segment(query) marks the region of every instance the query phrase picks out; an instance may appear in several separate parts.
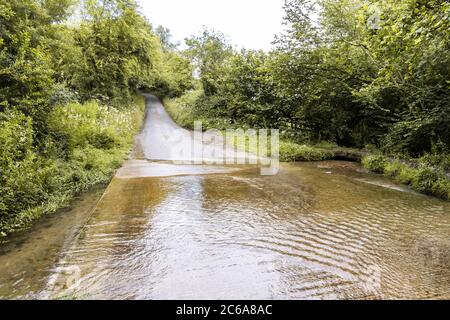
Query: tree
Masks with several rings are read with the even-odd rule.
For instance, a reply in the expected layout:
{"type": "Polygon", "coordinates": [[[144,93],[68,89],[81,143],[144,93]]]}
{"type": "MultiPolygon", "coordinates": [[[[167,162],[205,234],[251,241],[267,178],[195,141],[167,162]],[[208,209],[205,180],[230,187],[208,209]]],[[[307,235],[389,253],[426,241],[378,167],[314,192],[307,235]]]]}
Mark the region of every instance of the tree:
{"type": "Polygon", "coordinates": [[[151,27],[142,15],[138,14],[136,1],[132,0],[106,0],[104,1],[87,1],[84,10],[82,23],[75,37],[76,41],[82,52],[83,60],[78,65],[78,69],[70,81],[72,86],[86,95],[99,97],[103,99],[109,98],[119,102],[129,100],[130,93],[141,87],[153,87],[161,73],[162,52],[158,39],[151,31],[151,27]]]}
{"type": "Polygon", "coordinates": [[[316,139],[332,139],[341,144],[361,146],[367,143],[383,145],[392,150],[419,153],[429,150],[434,141],[442,140],[449,146],[449,86],[447,81],[449,77],[449,3],[445,1],[422,1],[408,0],[396,1],[322,0],[318,1],[300,0],[288,0],[286,4],[286,20],[290,30],[277,40],[279,50],[285,54],[285,64],[280,66],[285,79],[278,77],[294,95],[299,96],[297,117],[316,139]]]}
{"type": "Polygon", "coordinates": [[[217,91],[218,82],[222,76],[225,64],[227,60],[233,53],[232,47],[228,43],[225,35],[216,31],[205,29],[201,35],[192,37],[185,40],[188,47],[186,53],[196,68],[201,80],[205,94],[208,96],[214,95],[217,91]]]}
{"type": "Polygon", "coordinates": [[[169,51],[172,50],[176,50],[179,45],[179,43],[173,43],[171,39],[172,39],[172,35],[169,29],[162,27],[164,26],[159,25],[155,30],[155,34],[159,37],[161,43],[164,49],[169,51]]]}

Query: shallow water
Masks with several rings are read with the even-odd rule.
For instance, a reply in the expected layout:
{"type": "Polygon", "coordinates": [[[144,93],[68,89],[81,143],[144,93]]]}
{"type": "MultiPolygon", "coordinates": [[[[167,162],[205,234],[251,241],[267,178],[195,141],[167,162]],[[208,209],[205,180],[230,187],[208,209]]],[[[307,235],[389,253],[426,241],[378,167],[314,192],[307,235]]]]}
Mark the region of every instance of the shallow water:
{"type": "MultiPolygon", "coordinates": [[[[12,239],[0,256],[0,297],[5,298],[21,297],[50,298],[61,297],[131,299],[250,299],[291,299],[450,298],[450,208],[448,203],[414,193],[407,189],[391,188],[389,181],[377,176],[361,172],[358,165],[344,162],[326,162],[306,164],[284,164],[277,176],[260,176],[256,168],[229,173],[124,179],[115,178],[80,234],[62,246],[52,246],[55,235],[44,226],[26,240],[12,239]],[[35,237],[43,238],[33,246],[30,242],[35,237]]],[[[53,230],[62,228],[60,220],[54,219],[47,228],[53,230]]]]}
{"type": "Polygon", "coordinates": [[[104,188],[98,187],[74,201],[72,208],[58,211],[58,213],[44,217],[30,229],[15,234],[6,239],[6,243],[0,243],[0,299],[11,298],[32,298],[46,286],[50,275],[54,273],[54,269],[60,258],[63,248],[71,243],[81,229],[103,193],[104,188]]]}
{"type": "Polygon", "coordinates": [[[283,164],[279,174],[274,176],[261,176],[258,168],[240,167],[175,166],[167,163],[151,162],[142,159],[128,162],[114,179],[98,204],[99,192],[95,192],[74,205],[73,209],[48,218],[29,232],[9,238],[9,243],[0,247],[0,298],[40,298],[151,299],[351,299],[450,298],[450,203],[415,193],[380,176],[367,173],[357,164],[337,161],[295,164],[283,164]]]}

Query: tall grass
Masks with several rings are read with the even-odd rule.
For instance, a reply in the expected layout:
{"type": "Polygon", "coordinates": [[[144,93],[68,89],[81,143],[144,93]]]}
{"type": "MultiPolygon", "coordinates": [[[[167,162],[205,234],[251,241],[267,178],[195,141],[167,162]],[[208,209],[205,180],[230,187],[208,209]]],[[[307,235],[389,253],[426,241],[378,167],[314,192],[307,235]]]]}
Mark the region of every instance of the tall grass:
{"type": "Polygon", "coordinates": [[[330,159],[334,156],[333,152],[326,150],[324,150],[309,146],[305,145],[300,145],[295,143],[289,142],[280,142],[280,157],[281,161],[291,162],[300,161],[320,161],[330,159]]]}
{"type": "Polygon", "coordinates": [[[96,184],[108,182],[116,169],[120,166],[132,146],[133,136],[139,129],[144,112],[144,101],[139,96],[131,106],[122,110],[102,105],[95,101],[84,103],[71,103],[55,107],[48,116],[49,135],[46,137],[44,145],[35,147],[33,137],[34,133],[31,124],[31,119],[20,113],[10,113],[0,120],[0,147],[2,151],[0,155],[0,237],[19,229],[26,227],[34,220],[44,214],[50,213],[70,203],[74,196],[96,184]]]}
{"type": "MultiPolygon", "coordinates": [[[[416,161],[412,161],[390,160],[386,157],[381,155],[372,155],[364,158],[362,162],[364,167],[374,172],[381,173],[393,178],[397,182],[411,186],[411,188],[419,192],[435,196],[445,200],[450,200],[450,180],[446,175],[444,168],[440,166],[432,165],[427,161],[423,161],[430,158],[429,154],[416,161]]],[[[443,158],[447,158],[447,155],[442,155],[443,158]]]]}

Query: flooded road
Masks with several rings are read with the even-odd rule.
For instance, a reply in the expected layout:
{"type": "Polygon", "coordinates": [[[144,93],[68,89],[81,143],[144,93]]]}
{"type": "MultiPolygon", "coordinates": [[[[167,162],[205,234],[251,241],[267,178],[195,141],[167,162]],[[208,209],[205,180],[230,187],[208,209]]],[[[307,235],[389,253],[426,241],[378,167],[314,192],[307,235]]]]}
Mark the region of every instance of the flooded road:
{"type": "MultiPolygon", "coordinates": [[[[28,233],[12,237],[6,245],[0,246],[0,298],[157,299],[351,299],[450,298],[450,204],[436,199],[417,194],[382,177],[364,172],[358,164],[334,161],[313,163],[283,164],[278,175],[262,177],[258,168],[246,166],[236,167],[180,165],[153,160],[164,160],[171,151],[165,143],[157,147],[151,141],[163,141],[153,129],[145,132],[145,128],[173,126],[156,100],[151,100],[150,111],[133,160],[126,163],[109,186],[98,203],[100,192],[94,192],[75,203],[73,209],[45,219],[28,233]],[[152,112],[161,116],[151,118],[152,112]]],[[[185,139],[191,139],[187,131],[185,139]]]]}

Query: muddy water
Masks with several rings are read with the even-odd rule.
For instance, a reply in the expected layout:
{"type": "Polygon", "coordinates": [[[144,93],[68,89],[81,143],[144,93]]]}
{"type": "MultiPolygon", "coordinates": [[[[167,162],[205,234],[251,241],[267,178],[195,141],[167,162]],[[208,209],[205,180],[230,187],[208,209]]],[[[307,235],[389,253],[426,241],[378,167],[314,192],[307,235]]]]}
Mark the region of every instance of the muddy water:
{"type": "Polygon", "coordinates": [[[99,187],[84,195],[73,202],[73,208],[66,210],[62,210],[55,214],[43,218],[30,229],[14,235],[4,240],[4,243],[0,243],[0,299],[15,298],[32,298],[46,286],[50,276],[55,273],[55,268],[60,258],[63,248],[71,243],[80,231],[103,194],[104,188],[99,187]]]}
{"type": "Polygon", "coordinates": [[[344,299],[405,298],[450,298],[450,208],[448,203],[420,195],[391,184],[383,178],[361,172],[359,165],[342,162],[326,162],[310,164],[284,164],[279,175],[263,177],[253,168],[230,173],[203,174],[142,178],[115,178],[78,237],[63,245],[56,243],[63,238],[51,230],[68,229],[74,220],[62,222],[56,219],[26,238],[12,239],[0,254],[0,297],[5,298],[53,298],[58,297],[131,299],[266,298],[344,299]]]}
{"type": "Polygon", "coordinates": [[[257,168],[235,167],[182,166],[139,159],[128,162],[114,179],[96,206],[97,192],[75,205],[71,212],[65,212],[46,221],[29,233],[12,237],[6,245],[0,246],[0,298],[159,299],[349,299],[450,298],[450,204],[412,192],[379,176],[363,172],[359,165],[346,162],[329,162],[294,164],[283,164],[278,176],[261,176],[257,168]]]}

